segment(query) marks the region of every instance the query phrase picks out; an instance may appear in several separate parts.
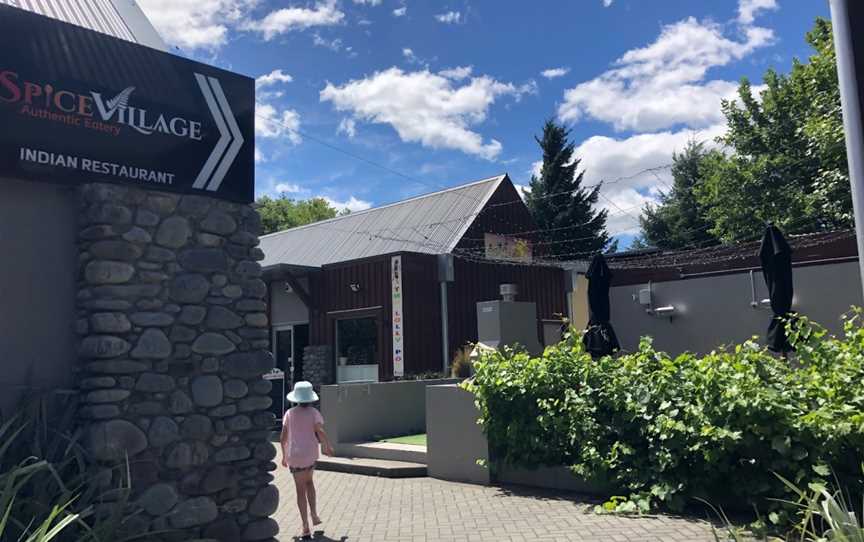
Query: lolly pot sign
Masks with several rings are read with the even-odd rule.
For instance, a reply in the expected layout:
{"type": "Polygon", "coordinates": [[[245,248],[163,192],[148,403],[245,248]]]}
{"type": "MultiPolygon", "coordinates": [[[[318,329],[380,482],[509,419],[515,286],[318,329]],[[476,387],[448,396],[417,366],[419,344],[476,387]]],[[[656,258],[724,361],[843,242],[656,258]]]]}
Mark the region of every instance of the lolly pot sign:
{"type": "Polygon", "coordinates": [[[32,13],[0,4],[0,95],[0,177],[19,178],[67,184],[98,181],[125,183],[153,189],[208,195],[238,202],[251,202],[254,196],[254,79],[243,76],[32,13]]]}

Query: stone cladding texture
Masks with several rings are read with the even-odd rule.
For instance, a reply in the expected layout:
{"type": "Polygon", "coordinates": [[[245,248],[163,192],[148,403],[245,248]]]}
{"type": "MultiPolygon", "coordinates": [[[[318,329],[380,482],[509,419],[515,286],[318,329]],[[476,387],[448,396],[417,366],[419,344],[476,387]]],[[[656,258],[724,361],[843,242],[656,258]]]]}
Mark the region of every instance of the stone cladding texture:
{"type": "Polygon", "coordinates": [[[80,414],[84,442],[97,470],[119,477],[128,458],[132,496],[129,506],[137,511],[129,522],[129,534],[154,533],[145,539],[172,542],[199,539],[218,541],[272,540],[279,528],[272,518],[279,496],[273,482],[275,447],[268,441],[274,420],[267,393],[258,393],[262,375],[274,366],[268,343],[267,315],[259,309],[267,292],[259,262],[264,256],[258,247],[261,219],[251,206],[220,201],[208,197],[179,195],[104,184],[91,184],[80,187],[78,326],[80,344],[78,385],[81,392],[80,414]]]}

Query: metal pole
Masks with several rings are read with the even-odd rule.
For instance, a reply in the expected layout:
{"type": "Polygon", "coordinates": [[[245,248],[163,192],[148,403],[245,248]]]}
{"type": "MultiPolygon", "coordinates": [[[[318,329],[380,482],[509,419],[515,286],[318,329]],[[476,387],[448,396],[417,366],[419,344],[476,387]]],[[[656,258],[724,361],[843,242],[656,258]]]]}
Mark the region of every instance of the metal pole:
{"type": "Polygon", "coordinates": [[[442,281],[440,284],[441,307],[442,339],[442,348],[443,368],[444,376],[447,377],[450,363],[449,356],[448,303],[448,290],[446,281],[442,281]]]}
{"type": "MultiPolygon", "coordinates": [[[[864,73],[856,73],[853,32],[864,33],[864,21],[854,19],[850,11],[851,4],[861,0],[830,0],[831,13],[844,124],[849,171],[852,193],[862,288],[864,293],[864,130],[862,112],[862,98],[859,94],[859,89],[864,86],[864,73]]],[[[864,47],[860,47],[858,54],[864,54],[864,47]]],[[[859,13],[864,12],[861,8],[855,8],[859,13]]]]}

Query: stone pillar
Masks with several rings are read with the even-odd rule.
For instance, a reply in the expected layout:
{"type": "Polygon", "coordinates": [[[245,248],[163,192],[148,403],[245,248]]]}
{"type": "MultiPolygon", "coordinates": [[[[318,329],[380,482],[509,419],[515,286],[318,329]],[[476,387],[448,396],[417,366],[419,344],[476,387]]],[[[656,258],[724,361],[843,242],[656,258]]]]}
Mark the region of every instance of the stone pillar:
{"type": "Polygon", "coordinates": [[[261,278],[259,239],[260,218],[252,207],[198,196],[185,196],[106,184],[91,184],[80,187],[81,215],[79,236],[78,318],[82,433],[86,447],[98,467],[117,465],[129,457],[133,506],[141,510],[131,527],[138,532],[170,530],[156,539],[175,541],[203,538],[223,541],[272,540],[279,528],[269,516],[277,510],[278,494],[273,481],[275,448],[268,439],[273,416],[268,410],[271,383],[260,376],[272,368],[264,300],[266,287],[261,278]]]}
{"type": "Polygon", "coordinates": [[[327,345],[319,346],[308,346],[304,349],[303,366],[303,379],[309,381],[317,390],[321,386],[335,383],[335,378],[333,374],[332,351],[331,347],[327,345]]]}

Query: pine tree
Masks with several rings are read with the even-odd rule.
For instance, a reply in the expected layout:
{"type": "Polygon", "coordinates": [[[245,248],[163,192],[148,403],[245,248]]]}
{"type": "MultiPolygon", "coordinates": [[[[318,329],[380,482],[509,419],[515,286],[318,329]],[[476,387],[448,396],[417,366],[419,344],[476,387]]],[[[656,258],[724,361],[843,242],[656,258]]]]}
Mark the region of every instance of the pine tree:
{"type": "Polygon", "coordinates": [[[570,131],[563,126],[558,125],[551,119],[544,124],[542,137],[535,138],[543,152],[543,163],[539,177],[532,175],[529,192],[525,192],[526,203],[542,232],[540,236],[542,245],[538,252],[547,257],[566,260],[584,258],[593,253],[602,252],[611,242],[606,228],[607,210],[595,210],[599,195],[600,185],[590,188],[582,188],[583,172],[578,172],[580,160],[574,157],[575,146],[569,139],[570,131]]]}
{"type": "Polygon", "coordinates": [[[706,218],[706,210],[697,199],[696,192],[705,175],[704,164],[706,159],[711,153],[705,150],[703,143],[690,140],[682,153],[674,153],[672,170],[673,184],[670,191],[660,194],[659,203],[646,205],[640,218],[642,233],[641,243],[648,246],[664,249],[676,249],[690,247],[700,248],[717,244],[718,240],[709,231],[712,225],[706,218]]]}

